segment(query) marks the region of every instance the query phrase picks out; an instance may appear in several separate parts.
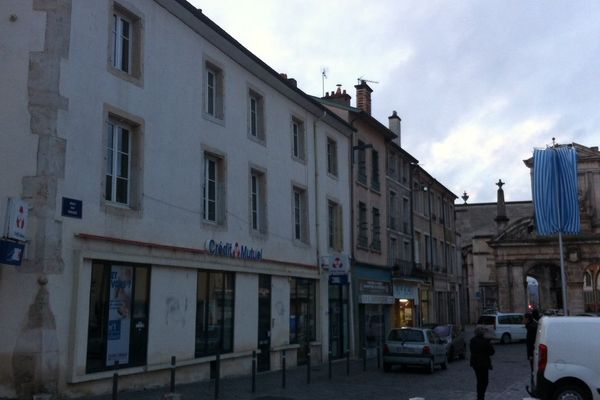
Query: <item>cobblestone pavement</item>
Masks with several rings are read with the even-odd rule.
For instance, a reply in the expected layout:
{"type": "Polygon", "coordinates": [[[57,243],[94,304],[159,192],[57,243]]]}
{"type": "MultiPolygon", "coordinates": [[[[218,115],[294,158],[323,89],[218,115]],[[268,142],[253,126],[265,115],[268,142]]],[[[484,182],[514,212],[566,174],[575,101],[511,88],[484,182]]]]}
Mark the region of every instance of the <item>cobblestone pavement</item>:
{"type": "MultiPolygon", "coordinates": [[[[329,400],[340,399],[349,400],[360,399],[377,400],[382,399],[406,400],[418,397],[428,400],[476,400],[474,374],[467,360],[453,361],[445,371],[437,369],[432,376],[417,368],[395,369],[388,374],[377,368],[377,359],[370,359],[367,364],[367,370],[363,371],[363,360],[352,360],[350,366],[350,373],[346,376],[346,361],[332,363],[332,379],[329,381],[329,369],[327,364],[311,368],[311,382],[307,384],[307,367],[298,367],[288,370],[286,376],[286,388],[282,388],[282,372],[278,371],[258,374],[256,378],[256,390],[253,394],[251,377],[226,378],[221,379],[219,387],[219,399],[254,400],[329,400]]],[[[525,345],[521,343],[506,345],[496,345],[496,354],[493,358],[494,369],[490,373],[490,382],[486,396],[486,400],[500,400],[523,399],[528,397],[525,388],[529,381],[529,367],[526,357],[525,345]]],[[[176,386],[182,400],[215,399],[215,381],[208,381],[194,384],[176,386]]],[[[138,392],[119,392],[119,400],[158,400],[163,398],[168,388],[138,392]]],[[[110,400],[112,396],[96,396],[88,400],[110,400]]]]}

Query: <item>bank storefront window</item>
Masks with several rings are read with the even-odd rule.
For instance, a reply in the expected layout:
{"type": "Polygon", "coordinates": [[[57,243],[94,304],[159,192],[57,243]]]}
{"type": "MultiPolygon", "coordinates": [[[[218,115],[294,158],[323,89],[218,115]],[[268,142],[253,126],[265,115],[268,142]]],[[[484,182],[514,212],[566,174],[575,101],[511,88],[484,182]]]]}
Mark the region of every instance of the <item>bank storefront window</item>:
{"type": "Polygon", "coordinates": [[[299,278],[292,278],[290,282],[290,343],[296,343],[305,344],[305,342],[316,340],[316,319],[315,321],[316,310],[315,289],[316,285],[314,280],[299,278]]]}
{"type": "Polygon", "coordinates": [[[92,264],[92,269],[90,291],[86,372],[91,373],[111,369],[118,361],[119,367],[130,367],[144,365],[146,361],[148,329],[148,297],[150,277],[150,268],[146,265],[95,260],[92,264]]]}
{"type": "Polygon", "coordinates": [[[197,286],[196,338],[195,351],[195,357],[199,357],[220,353],[233,352],[233,323],[234,301],[234,273],[228,272],[222,272],[198,271],[197,286]]]}

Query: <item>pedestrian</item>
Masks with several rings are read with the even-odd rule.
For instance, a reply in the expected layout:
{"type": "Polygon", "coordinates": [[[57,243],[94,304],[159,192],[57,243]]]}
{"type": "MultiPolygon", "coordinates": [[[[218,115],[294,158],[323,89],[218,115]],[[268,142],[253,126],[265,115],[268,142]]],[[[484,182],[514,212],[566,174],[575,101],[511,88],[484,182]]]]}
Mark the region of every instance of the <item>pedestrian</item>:
{"type": "Polygon", "coordinates": [[[482,327],[477,327],[475,330],[475,335],[470,342],[470,364],[476,374],[477,400],[484,400],[489,378],[489,372],[492,368],[491,357],[495,352],[494,348],[490,342],[490,340],[484,337],[486,329],[482,327]]]}
{"type": "Polygon", "coordinates": [[[526,313],[524,317],[526,332],[526,345],[527,357],[529,361],[531,370],[533,373],[533,360],[534,348],[537,330],[538,325],[537,320],[534,316],[534,314],[539,315],[535,309],[533,313],[526,313]]]}

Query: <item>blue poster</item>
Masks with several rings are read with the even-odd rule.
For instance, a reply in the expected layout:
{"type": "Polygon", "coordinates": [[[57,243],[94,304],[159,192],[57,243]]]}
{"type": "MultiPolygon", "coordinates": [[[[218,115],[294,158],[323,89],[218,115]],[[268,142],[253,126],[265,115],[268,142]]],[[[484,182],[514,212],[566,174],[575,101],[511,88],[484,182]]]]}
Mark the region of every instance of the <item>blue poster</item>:
{"type": "Polygon", "coordinates": [[[117,360],[121,365],[129,363],[129,358],[132,294],[133,267],[119,266],[112,266],[111,271],[108,323],[107,342],[106,365],[112,367],[117,360]]]}

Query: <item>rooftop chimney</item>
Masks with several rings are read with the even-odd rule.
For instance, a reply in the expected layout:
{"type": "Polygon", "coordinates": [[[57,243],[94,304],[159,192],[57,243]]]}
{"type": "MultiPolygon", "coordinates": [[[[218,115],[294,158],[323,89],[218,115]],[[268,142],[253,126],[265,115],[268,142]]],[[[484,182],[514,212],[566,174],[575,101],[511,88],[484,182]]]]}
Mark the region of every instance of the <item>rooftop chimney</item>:
{"type": "Polygon", "coordinates": [[[359,85],[355,85],[356,91],[356,107],[369,114],[371,114],[371,94],[373,91],[368,85],[365,80],[361,80],[359,85]]]}
{"type": "Polygon", "coordinates": [[[399,146],[401,147],[401,118],[398,116],[396,111],[394,110],[391,116],[388,117],[389,124],[389,128],[392,132],[396,134],[398,136],[393,141],[399,146]]]}
{"type": "Polygon", "coordinates": [[[346,93],[346,90],[341,91],[341,84],[336,84],[337,88],[335,92],[332,91],[331,93],[327,92],[324,97],[324,99],[347,106],[351,106],[350,105],[351,96],[346,93]]]}

